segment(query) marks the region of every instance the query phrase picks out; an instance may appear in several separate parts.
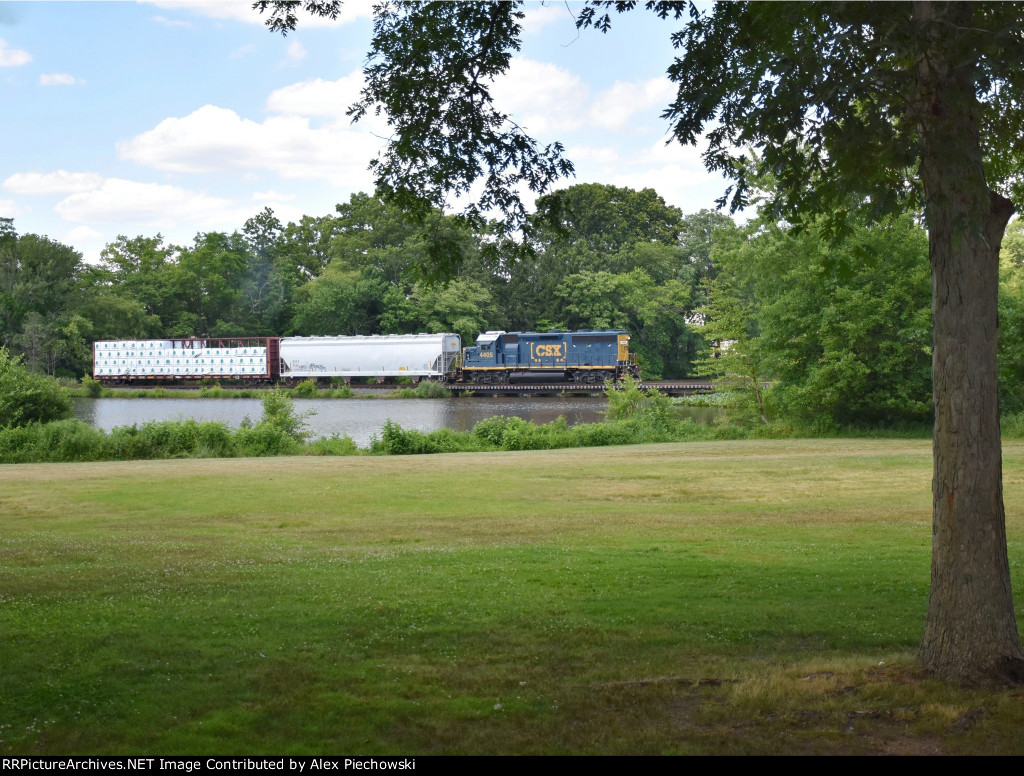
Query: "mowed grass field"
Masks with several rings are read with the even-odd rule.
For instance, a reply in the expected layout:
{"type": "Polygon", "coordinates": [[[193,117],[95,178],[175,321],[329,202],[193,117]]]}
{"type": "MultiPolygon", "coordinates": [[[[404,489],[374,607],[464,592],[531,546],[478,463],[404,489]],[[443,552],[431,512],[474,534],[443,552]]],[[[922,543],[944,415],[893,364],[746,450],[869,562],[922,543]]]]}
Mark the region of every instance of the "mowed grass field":
{"type": "MultiPolygon", "coordinates": [[[[926,608],[930,551],[931,447],[928,440],[791,440],[701,443],[533,452],[398,457],[294,458],[0,466],[0,754],[397,754],[1024,753],[1024,692],[952,688],[922,677],[913,659],[926,608]]],[[[1010,559],[1018,601],[1024,597],[1024,442],[1010,441],[1003,448],[1010,559]]]]}

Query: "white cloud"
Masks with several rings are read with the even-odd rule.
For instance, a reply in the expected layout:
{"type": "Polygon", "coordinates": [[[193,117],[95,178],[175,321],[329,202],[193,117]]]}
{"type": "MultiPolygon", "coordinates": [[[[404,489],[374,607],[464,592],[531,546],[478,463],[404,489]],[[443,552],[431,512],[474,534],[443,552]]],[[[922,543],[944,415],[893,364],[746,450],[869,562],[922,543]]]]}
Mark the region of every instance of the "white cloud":
{"type": "MultiPolygon", "coordinates": [[[[703,209],[714,209],[716,199],[724,193],[728,185],[724,179],[712,177],[702,169],[698,171],[684,165],[667,165],[608,176],[601,180],[614,185],[636,189],[653,188],[668,204],[678,207],[685,213],[694,213],[703,209]]],[[[734,219],[743,220],[743,214],[735,214],[734,219]]]]}
{"type": "Polygon", "coordinates": [[[667,142],[671,136],[664,136],[657,143],[627,155],[619,162],[605,166],[599,163],[584,162],[578,166],[581,179],[585,177],[633,189],[653,188],[670,204],[681,208],[684,213],[693,213],[705,208],[714,208],[714,200],[723,194],[728,184],[723,178],[708,174],[701,158],[702,146],[684,146],[675,141],[667,142]]]}
{"type": "MultiPolygon", "coordinates": [[[[213,19],[238,21],[253,24],[263,24],[267,17],[252,9],[252,0],[138,0],[164,9],[188,12],[213,19]]],[[[373,3],[368,0],[348,0],[344,4],[337,20],[333,20],[298,12],[299,28],[324,27],[333,27],[349,23],[360,18],[366,18],[371,15],[373,3]]]]}
{"type": "Polygon", "coordinates": [[[197,15],[220,20],[231,20],[255,23],[260,23],[260,14],[252,10],[252,3],[248,0],[141,0],[139,1],[168,10],[189,12],[197,15]]]}
{"type": "Polygon", "coordinates": [[[299,41],[293,40],[287,47],[286,53],[289,63],[293,64],[297,64],[303,60],[308,55],[308,51],[299,41]]]}
{"type": "Polygon", "coordinates": [[[492,90],[498,108],[510,113],[515,121],[535,136],[571,131],[584,127],[597,127],[614,132],[621,132],[635,127],[639,131],[650,131],[650,117],[660,115],[660,109],[671,102],[676,87],[666,78],[661,77],[639,82],[618,82],[591,98],[589,87],[580,77],[556,65],[523,58],[514,58],[507,75],[495,83],[492,90]],[[633,116],[643,114],[642,122],[637,122],[633,116]]]}
{"type": "Polygon", "coordinates": [[[4,199],[0,199],[0,218],[15,218],[27,212],[28,211],[18,205],[18,203],[14,200],[4,199]]]}
{"type": "MultiPolygon", "coordinates": [[[[282,198],[273,197],[260,199],[255,194],[252,199],[256,209],[250,208],[248,213],[247,218],[261,211],[265,208],[270,208],[282,223],[297,222],[310,213],[308,209],[287,200],[291,200],[295,198],[290,196],[282,198]]],[[[233,228],[238,228],[236,224],[233,228]]]]}
{"type": "Polygon", "coordinates": [[[11,67],[23,65],[32,61],[32,56],[27,51],[9,48],[4,40],[0,38],[0,67],[11,67]]]}
{"type": "Polygon", "coordinates": [[[63,244],[71,246],[83,255],[83,259],[88,264],[99,265],[101,252],[109,241],[106,234],[87,226],[80,226],[72,229],[63,235],[59,239],[63,244]]]}
{"type": "Polygon", "coordinates": [[[573,130],[581,126],[587,113],[588,87],[579,77],[558,66],[524,58],[513,58],[508,73],[493,84],[492,94],[499,109],[510,114],[514,121],[535,137],[573,130]]]}
{"type": "Polygon", "coordinates": [[[73,85],[85,82],[67,73],[55,73],[51,74],[40,74],[40,85],[44,86],[67,85],[73,85]]]}
{"type": "Polygon", "coordinates": [[[584,161],[594,162],[607,165],[618,163],[621,159],[618,149],[613,147],[579,146],[568,144],[566,154],[573,162],[584,161]]]}
{"type": "Polygon", "coordinates": [[[296,116],[317,117],[321,116],[343,118],[347,110],[358,98],[365,81],[362,71],[355,71],[349,75],[334,81],[328,81],[318,78],[298,83],[272,91],[267,100],[267,108],[270,112],[296,116]]]}
{"type": "Polygon", "coordinates": [[[74,173],[63,170],[59,170],[49,173],[32,172],[24,173],[16,173],[8,177],[3,183],[3,188],[16,194],[36,196],[58,194],[68,194],[93,190],[102,185],[103,177],[97,173],[88,172],[74,173]]]}
{"type": "Polygon", "coordinates": [[[169,19],[160,15],[152,17],[154,21],[168,27],[181,27],[188,28],[193,27],[191,23],[187,21],[169,19]]]}
{"type": "Polygon", "coordinates": [[[272,190],[264,192],[254,192],[251,197],[253,201],[274,202],[287,202],[295,199],[296,198],[294,194],[283,194],[272,190]]]}
{"type": "Polygon", "coordinates": [[[672,164],[679,165],[692,172],[706,172],[702,158],[704,144],[689,146],[679,143],[672,135],[666,134],[655,143],[638,151],[630,159],[635,164],[647,164],[651,165],[672,164]]]}
{"type": "Polygon", "coordinates": [[[54,209],[65,220],[89,225],[108,223],[117,225],[117,229],[126,229],[130,226],[165,230],[181,226],[198,228],[236,222],[244,217],[230,200],[213,197],[176,186],[137,182],[109,177],[95,190],[72,194],[57,204],[54,209]]]}
{"type": "Polygon", "coordinates": [[[580,34],[575,25],[575,16],[563,1],[551,4],[529,3],[524,6],[525,16],[522,22],[523,31],[525,36],[533,35],[553,24],[559,24],[564,28],[568,42],[573,40],[580,34]]]}
{"type": "Polygon", "coordinates": [[[637,82],[617,82],[596,96],[590,108],[590,121],[601,128],[616,132],[624,131],[638,124],[633,120],[634,114],[643,112],[643,117],[638,129],[652,116],[660,115],[660,109],[666,107],[672,100],[676,92],[676,87],[666,78],[656,78],[647,81],[637,82]]]}
{"type": "Polygon", "coordinates": [[[249,54],[253,53],[257,50],[257,46],[252,43],[241,46],[230,53],[230,58],[235,59],[241,58],[249,54]]]}
{"type": "Polygon", "coordinates": [[[259,170],[269,171],[290,179],[324,179],[336,185],[358,188],[371,185],[367,165],[380,148],[381,142],[365,131],[344,127],[311,128],[306,117],[273,116],[260,123],[239,117],[234,111],[207,105],[182,118],[167,118],[154,128],[118,145],[119,156],[152,168],[179,173],[202,173],[240,171],[249,174],[259,170]]]}
{"type": "Polygon", "coordinates": [[[84,241],[95,242],[104,240],[105,234],[88,226],[78,226],[66,233],[65,238],[69,244],[76,244],[84,241]]]}

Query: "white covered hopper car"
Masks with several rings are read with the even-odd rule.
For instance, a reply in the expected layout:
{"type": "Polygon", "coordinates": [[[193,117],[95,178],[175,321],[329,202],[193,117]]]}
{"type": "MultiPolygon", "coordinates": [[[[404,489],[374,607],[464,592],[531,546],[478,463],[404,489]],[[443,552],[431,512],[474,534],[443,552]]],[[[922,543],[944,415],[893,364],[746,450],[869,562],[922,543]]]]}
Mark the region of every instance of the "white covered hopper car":
{"type": "Polygon", "coordinates": [[[299,380],[309,378],[371,378],[382,379],[403,376],[419,379],[445,380],[461,351],[461,340],[458,334],[439,334],[292,337],[280,339],[280,379],[285,380],[299,380]]]}

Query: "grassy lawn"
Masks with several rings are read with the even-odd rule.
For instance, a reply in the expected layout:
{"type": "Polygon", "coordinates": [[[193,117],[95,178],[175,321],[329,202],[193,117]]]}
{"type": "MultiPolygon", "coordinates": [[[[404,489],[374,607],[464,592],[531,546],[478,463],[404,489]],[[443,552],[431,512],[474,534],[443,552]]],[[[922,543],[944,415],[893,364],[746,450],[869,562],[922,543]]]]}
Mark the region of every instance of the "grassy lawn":
{"type": "MultiPolygon", "coordinates": [[[[1024,753],[1024,691],[960,690],[923,678],[912,659],[924,623],[930,554],[931,446],[926,440],[786,440],[434,456],[163,461],[0,466],[0,754],[805,753],[1024,753]]],[[[1024,441],[1003,447],[1010,559],[1019,602],[1024,594],[1024,441]]]]}

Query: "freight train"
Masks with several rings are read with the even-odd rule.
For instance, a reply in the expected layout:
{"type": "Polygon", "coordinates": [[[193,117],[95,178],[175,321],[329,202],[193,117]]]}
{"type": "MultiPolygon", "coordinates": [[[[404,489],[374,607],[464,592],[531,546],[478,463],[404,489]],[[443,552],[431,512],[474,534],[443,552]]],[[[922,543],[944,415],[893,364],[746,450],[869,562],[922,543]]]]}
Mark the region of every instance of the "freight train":
{"type": "Polygon", "coordinates": [[[573,382],[598,382],[638,373],[635,357],[629,350],[629,335],[622,330],[566,332],[515,332],[491,331],[479,335],[475,346],[462,349],[458,333],[396,335],[283,337],[187,338],[97,341],[93,347],[93,376],[108,385],[144,382],[181,382],[209,379],[238,381],[247,384],[293,384],[306,379],[320,380],[366,378],[381,382],[405,376],[416,381],[505,383],[515,378],[545,377],[573,382]]]}

